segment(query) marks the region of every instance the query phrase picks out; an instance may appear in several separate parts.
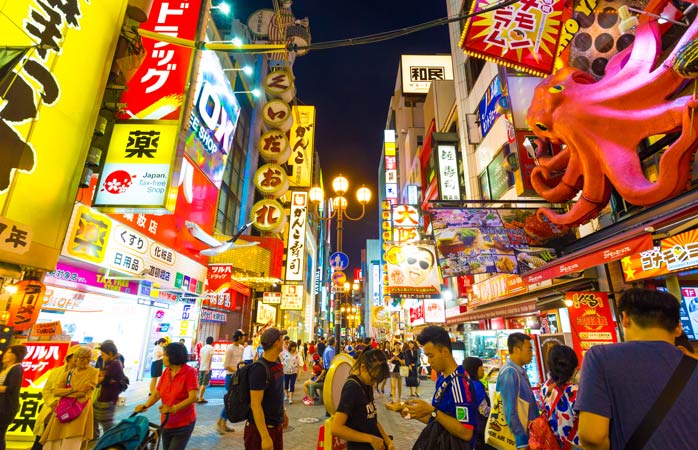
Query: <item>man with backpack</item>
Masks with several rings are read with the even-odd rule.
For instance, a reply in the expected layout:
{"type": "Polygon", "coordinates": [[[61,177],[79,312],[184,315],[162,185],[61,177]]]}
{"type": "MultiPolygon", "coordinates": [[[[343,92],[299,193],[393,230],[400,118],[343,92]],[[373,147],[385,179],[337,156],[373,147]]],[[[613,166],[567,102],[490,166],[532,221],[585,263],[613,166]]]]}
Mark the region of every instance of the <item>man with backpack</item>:
{"type": "Polygon", "coordinates": [[[283,430],[289,425],[284,404],[283,366],[279,360],[279,356],[283,349],[283,337],[287,331],[274,328],[269,328],[263,332],[260,341],[264,351],[262,356],[256,363],[249,367],[248,374],[250,393],[250,404],[251,414],[245,426],[244,433],[244,444],[246,450],[283,450],[283,430]]]}
{"type": "Polygon", "coordinates": [[[634,288],[625,291],[618,301],[618,317],[622,324],[627,342],[591,347],[584,356],[575,408],[579,413],[579,437],[584,450],[625,449],[682,449],[695,448],[698,437],[694,416],[698,391],[698,374],[696,360],[674,346],[675,337],[681,333],[680,302],[669,293],[647,289],[634,288]]]}

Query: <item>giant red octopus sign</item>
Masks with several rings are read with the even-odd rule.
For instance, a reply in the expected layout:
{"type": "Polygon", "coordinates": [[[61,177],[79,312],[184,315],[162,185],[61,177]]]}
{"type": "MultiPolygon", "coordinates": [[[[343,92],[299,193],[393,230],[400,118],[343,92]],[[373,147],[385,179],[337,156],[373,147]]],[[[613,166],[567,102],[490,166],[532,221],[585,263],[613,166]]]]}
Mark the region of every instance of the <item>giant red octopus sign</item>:
{"type": "MultiPolygon", "coordinates": [[[[605,75],[598,81],[589,73],[570,67],[564,67],[544,80],[536,89],[527,117],[528,124],[538,137],[538,150],[544,148],[543,141],[565,145],[564,150],[552,157],[539,155],[540,165],[533,170],[531,177],[533,187],[542,197],[551,202],[571,201],[581,190],[581,196],[567,213],[558,213],[544,207],[538,212],[559,225],[580,225],[598,216],[610,199],[612,187],[627,201],[635,205],[647,206],[667,200],[683,191],[689,182],[692,154],[698,147],[698,116],[692,113],[698,101],[690,95],[679,95],[687,81],[677,71],[685,75],[687,70],[675,67],[687,62],[681,52],[698,35],[698,20],[693,20],[669,56],[660,61],[662,35],[670,24],[659,25],[656,18],[642,13],[639,18],[634,44],[617,54],[607,63],[605,75]],[[660,160],[657,180],[653,183],[645,177],[638,154],[638,146],[646,137],[679,132],[678,136],[664,151],[660,160]]],[[[646,9],[647,13],[682,16],[667,0],[651,0],[646,9]]]]}

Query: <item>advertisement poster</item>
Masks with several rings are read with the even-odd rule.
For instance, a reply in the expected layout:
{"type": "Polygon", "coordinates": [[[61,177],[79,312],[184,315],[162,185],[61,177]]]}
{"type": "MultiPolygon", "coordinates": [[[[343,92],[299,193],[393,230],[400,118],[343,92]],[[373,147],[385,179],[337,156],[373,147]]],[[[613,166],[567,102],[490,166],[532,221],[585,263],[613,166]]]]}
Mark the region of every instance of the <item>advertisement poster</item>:
{"type": "Polygon", "coordinates": [[[493,5],[486,0],[473,1],[471,13],[475,15],[467,20],[459,44],[466,54],[493,62],[541,77],[552,73],[563,24],[563,11],[566,3],[562,0],[550,0],[538,2],[519,2],[487,13],[476,14],[480,11],[493,5]]]}
{"type": "Polygon", "coordinates": [[[211,181],[218,189],[222,181],[227,159],[231,150],[235,131],[240,113],[240,106],[236,99],[228,77],[221,66],[220,61],[215,52],[203,51],[201,55],[194,103],[189,120],[189,124],[185,142],[185,152],[211,181]]]}
{"type": "Polygon", "coordinates": [[[256,323],[265,325],[270,323],[272,324],[276,323],[276,314],[277,310],[274,306],[258,302],[257,305],[257,310],[256,323]]]}
{"type": "Polygon", "coordinates": [[[683,328],[690,340],[691,339],[696,339],[696,335],[698,332],[698,288],[694,287],[682,287],[681,289],[683,300],[681,315],[681,320],[683,328]]]}
{"type": "Polygon", "coordinates": [[[549,222],[542,222],[537,218],[535,209],[432,209],[430,211],[442,275],[448,277],[486,273],[498,273],[521,274],[542,266],[556,258],[556,251],[553,247],[570,239],[573,235],[567,230],[563,230],[549,222]]]}
{"type": "Polygon", "coordinates": [[[568,307],[569,318],[571,326],[573,346],[581,362],[586,352],[593,346],[611,344],[617,342],[616,327],[613,321],[607,293],[603,292],[566,292],[566,302],[571,301],[573,305],[568,307]]]}
{"type": "Polygon", "coordinates": [[[226,372],[224,365],[225,352],[229,345],[233,345],[231,341],[217,341],[213,343],[214,352],[211,363],[211,379],[210,384],[213,385],[220,386],[224,385],[226,372]]]}
{"type": "Polygon", "coordinates": [[[433,299],[424,299],[423,303],[424,305],[424,318],[426,323],[439,324],[445,323],[445,304],[443,299],[439,298],[435,298],[433,299]]]}
{"type": "Polygon", "coordinates": [[[409,325],[413,327],[425,324],[425,317],[424,300],[420,299],[406,299],[404,302],[404,306],[409,325]]]}
{"type": "Polygon", "coordinates": [[[406,244],[401,246],[388,244],[385,256],[387,271],[388,284],[385,288],[386,294],[406,296],[417,298],[427,298],[440,295],[441,281],[438,270],[437,261],[433,245],[417,244],[406,244]]]}
{"type": "Polygon", "coordinates": [[[21,365],[24,371],[22,385],[20,392],[20,408],[9,428],[7,434],[7,441],[18,440],[34,441],[33,428],[42,405],[41,391],[47,379],[49,370],[62,366],[71,342],[25,342],[28,352],[21,365]]]}
{"type": "Polygon", "coordinates": [[[282,290],[282,296],[281,300],[280,309],[285,310],[302,310],[303,306],[304,290],[303,285],[291,285],[285,284],[281,286],[282,290]]]}

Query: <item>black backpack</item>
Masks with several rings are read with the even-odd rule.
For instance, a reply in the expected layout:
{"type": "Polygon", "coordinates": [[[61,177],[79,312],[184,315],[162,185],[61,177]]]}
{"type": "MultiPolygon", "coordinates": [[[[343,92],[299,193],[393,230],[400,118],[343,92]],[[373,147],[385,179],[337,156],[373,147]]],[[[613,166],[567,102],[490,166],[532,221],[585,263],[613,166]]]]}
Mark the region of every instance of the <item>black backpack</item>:
{"type": "Polygon", "coordinates": [[[251,413],[251,402],[249,378],[250,371],[253,366],[260,363],[265,369],[266,375],[266,385],[271,384],[271,374],[268,365],[260,361],[246,365],[238,364],[238,370],[233,374],[228,391],[224,396],[224,407],[228,420],[232,423],[242,422],[248,419],[251,413]]]}

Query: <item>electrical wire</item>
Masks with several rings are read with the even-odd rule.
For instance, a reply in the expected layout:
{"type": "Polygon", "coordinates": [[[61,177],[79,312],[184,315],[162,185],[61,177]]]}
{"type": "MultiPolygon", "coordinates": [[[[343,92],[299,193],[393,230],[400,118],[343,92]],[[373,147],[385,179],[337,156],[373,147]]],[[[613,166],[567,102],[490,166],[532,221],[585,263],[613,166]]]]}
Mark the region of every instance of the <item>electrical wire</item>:
{"type": "Polygon", "coordinates": [[[504,8],[518,2],[520,0],[505,0],[496,3],[481,10],[468,14],[461,15],[450,18],[442,18],[419,24],[409,27],[353,38],[318,43],[314,43],[304,46],[297,46],[293,44],[289,44],[289,51],[316,50],[321,50],[351,46],[362,45],[380,42],[396,38],[438,26],[444,25],[487,13],[504,8]]]}

